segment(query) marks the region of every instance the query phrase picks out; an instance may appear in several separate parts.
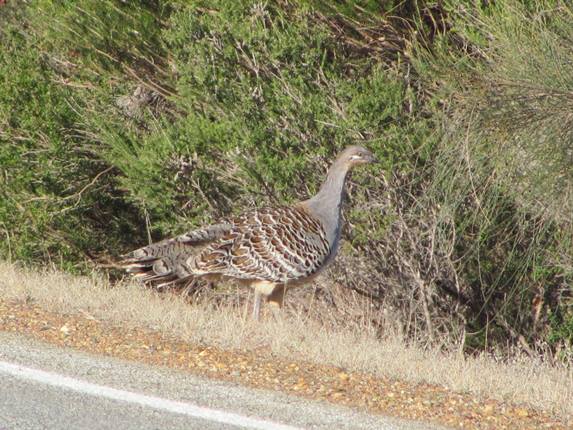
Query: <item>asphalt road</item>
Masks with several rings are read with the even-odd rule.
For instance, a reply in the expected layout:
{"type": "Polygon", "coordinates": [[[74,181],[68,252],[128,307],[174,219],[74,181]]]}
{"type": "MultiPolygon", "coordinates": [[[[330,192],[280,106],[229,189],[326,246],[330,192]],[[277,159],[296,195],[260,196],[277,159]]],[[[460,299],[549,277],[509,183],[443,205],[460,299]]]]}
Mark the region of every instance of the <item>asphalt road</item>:
{"type": "Polygon", "coordinates": [[[96,429],[233,429],[244,428],[282,430],[301,428],[316,429],[365,429],[406,430],[439,429],[435,426],[364,414],[350,409],[273,392],[250,389],[228,383],[201,378],[169,369],[152,367],[105,357],[95,356],[40,343],[21,337],[0,332],[0,430],[75,429],[89,430],[96,429]]]}

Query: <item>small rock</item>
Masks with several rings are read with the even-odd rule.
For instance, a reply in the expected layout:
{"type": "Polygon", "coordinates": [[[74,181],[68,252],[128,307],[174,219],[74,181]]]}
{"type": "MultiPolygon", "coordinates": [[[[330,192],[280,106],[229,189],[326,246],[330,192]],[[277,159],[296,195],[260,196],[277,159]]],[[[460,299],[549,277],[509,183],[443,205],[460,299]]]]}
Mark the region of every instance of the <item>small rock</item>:
{"type": "Polygon", "coordinates": [[[514,411],[516,416],[523,417],[528,417],[529,415],[529,413],[527,409],[521,408],[516,408],[514,411]]]}
{"type": "Polygon", "coordinates": [[[482,411],[485,415],[489,415],[492,414],[494,410],[494,406],[490,404],[486,404],[482,409],[482,411]]]}

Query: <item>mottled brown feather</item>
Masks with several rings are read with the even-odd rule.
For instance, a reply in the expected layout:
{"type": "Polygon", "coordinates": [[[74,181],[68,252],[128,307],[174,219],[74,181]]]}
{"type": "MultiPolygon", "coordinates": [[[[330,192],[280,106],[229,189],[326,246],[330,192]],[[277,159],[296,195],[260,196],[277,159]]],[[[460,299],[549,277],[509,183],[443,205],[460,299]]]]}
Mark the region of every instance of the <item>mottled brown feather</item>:
{"type": "Polygon", "coordinates": [[[199,255],[188,260],[187,264],[195,275],[213,274],[240,279],[264,281],[275,283],[287,283],[302,279],[317,273],[330,254],[330,248],[323,229],[318,221],[300,205],[294,207],[285,207],[265,208],[248,213],[228,221],[233,226],[228,234],[208,245],[199,255]]]}
{"type": "Polygon", "coordinates": [[[123,262],[128,272],[132,273],[140,280],[147,283],[166,284],[183,281],[196,276],[214,275],[243,280],[263,281],[282,284],[301,280],[318,272],[328,257],[331,251],[321,224],[303,206],[266,208],[249,212],[235,218],[224,220],[215,225],[141,248],[127,255],[123,262]]]}

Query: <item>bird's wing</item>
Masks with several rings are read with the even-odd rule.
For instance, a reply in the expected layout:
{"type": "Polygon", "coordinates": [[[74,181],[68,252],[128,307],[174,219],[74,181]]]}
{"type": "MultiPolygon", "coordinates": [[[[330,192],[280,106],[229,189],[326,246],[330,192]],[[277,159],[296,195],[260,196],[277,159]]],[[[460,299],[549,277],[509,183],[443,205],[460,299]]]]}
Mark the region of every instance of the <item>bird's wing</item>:
{"type": "Polygon", "coordinates": [[[293,207],[266,208],[244,214],[232,221],[233,228],[219,239],[209,244],[190,264],[195,274],[216,274],[241,279],[262,280],[277,283],[284,283],[305,278],[318,271],[330,255],[330,247],[321,223],[306,210],[299,206],[293,207]]]}
{"type": "Polygon", "coordinates": [[[145,246],[125,255],[121,263],[128,273],[133,274],[139,281],[165,285],[189,279],[193,274],[187,264],[190,258],[197,254],[209,243],[222,237],[232,229],[232,225],[226,222],[222,222],[207,227],[191,231],[182,235],[145,246]]]}

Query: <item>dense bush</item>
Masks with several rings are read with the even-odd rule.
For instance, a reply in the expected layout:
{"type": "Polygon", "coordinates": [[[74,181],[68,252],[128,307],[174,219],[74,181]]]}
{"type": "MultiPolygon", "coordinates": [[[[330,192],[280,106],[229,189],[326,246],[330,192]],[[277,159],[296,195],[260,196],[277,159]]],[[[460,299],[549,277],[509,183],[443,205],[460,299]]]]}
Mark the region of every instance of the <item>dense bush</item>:
{"type": "Polygon", "coordinates": [[[109,167],[94,151],[90,137],[80,124],[86,106],[81,98],[75,98],[74,88],[64,72],[54,71],[76,66],[66,60],[50,56],[41,49],[42,40],[28,31],[26,11],[17,11],[12,20],[9,15],[13,10],[6,6],[0,11],[7,24],[2,26],[0,60],[0,160],[2,171],[0,213],[0,224],[3,236],[2,250],[5,257],[27,261],[52,261],[56,264],[69,268],[87,258],[91,253],[126,241],[125,237],[109,235],[110,230],[130,232],[135,225],[131,219],[130,210],[115,191],[109,173],[109,167]]]}
{"type": "Polygon", "coordinates": [[[320,2],[207,0],[194,2],[87,0],[83,2],[34,0],[0,6],[0,198],[1,256],[36,263],[50,262],[73,271],[108,264],[126,250],[248,207],[296,201],[315,192],[333,155],[351,142],[367,145],[384,163],[356,175],[349,191],[352,202],[345,214],[350,225],[340,260],[317,293],[327,305],[333,301],[326,288],[334,281],[346,285],[346,295],[367,295],[369,310],[354,315],[354,320],[383,325],[393,319],[407,335],[417,339],[463,341],[469,348],[519,344],[526,349],[548,344],[558,349],[573,342],[571,213],[572,205],[571,131],[573,10],[563,5],[508,2],[475,7],[474,2],[387,2],[382,9],[374,2],[320,2]]]}
{"type": "Polygon", "coordinates": [[[433,166],[432,181],[427,191],[439,208],[438,219],[452,223],[454,230],[448,240],[456,273],[455,282],[444,280],[447,286],[438,289],[453,296],[466,307],[464,312],[465,328],[474,333],[472,343],[482,346],[489,339],[508,337],[524,346],[542,343],[549,337],[553,343],[572,344],[570,327],[572,314],[571,213],[573,202],[573,169],[570,158],[573,127],[570,114],[573,71],[571,65],[572,9],[558,4],[501,2],[482,9],[471,9],[458,5],[449,9],[450,31],[435,40],[430,51],[422,49],[415,61],[425,86],[437,88],[434,97],[444,104],[444,120],[442,140],[433,166]]]}

